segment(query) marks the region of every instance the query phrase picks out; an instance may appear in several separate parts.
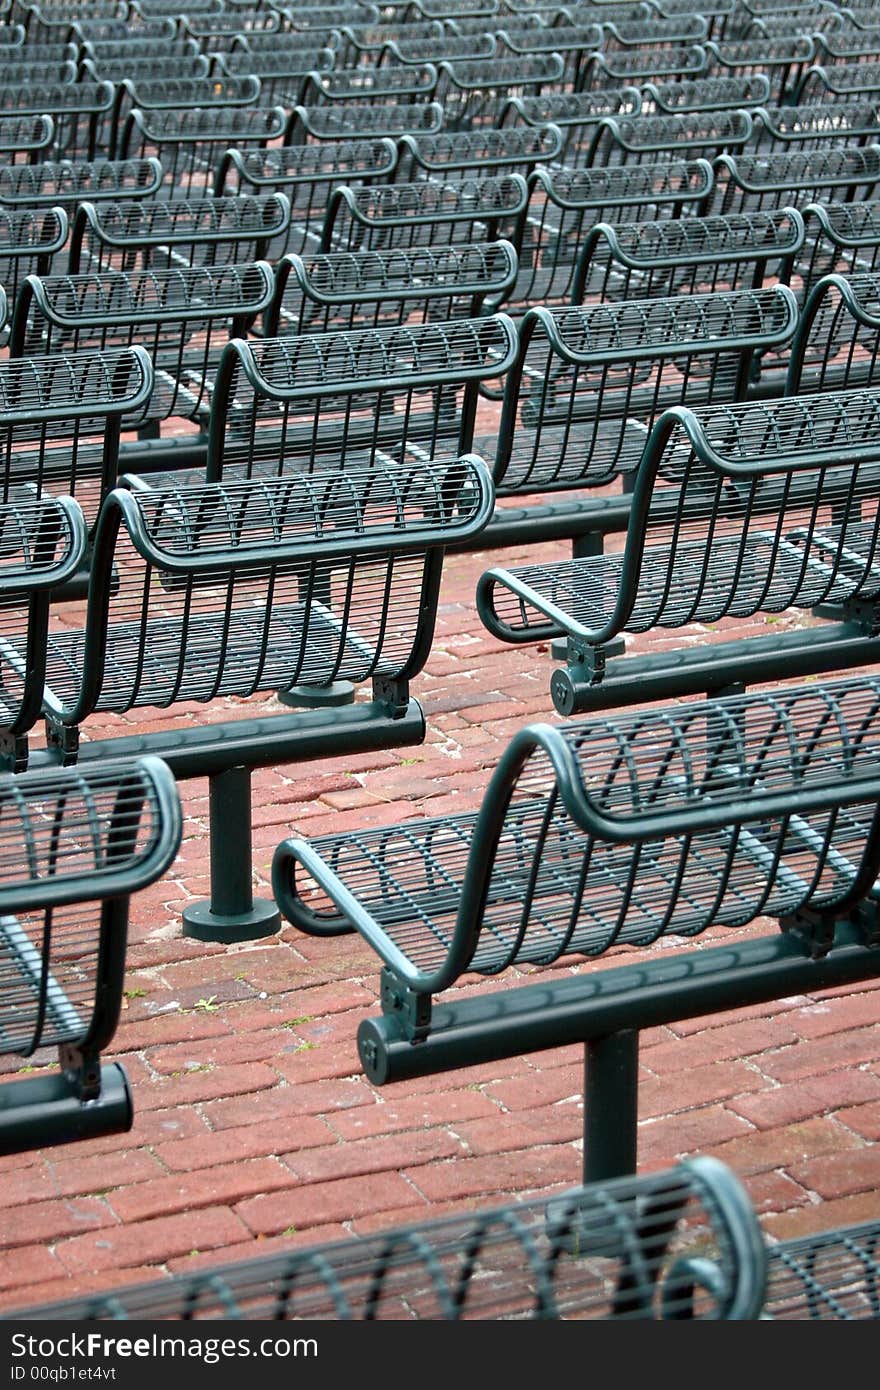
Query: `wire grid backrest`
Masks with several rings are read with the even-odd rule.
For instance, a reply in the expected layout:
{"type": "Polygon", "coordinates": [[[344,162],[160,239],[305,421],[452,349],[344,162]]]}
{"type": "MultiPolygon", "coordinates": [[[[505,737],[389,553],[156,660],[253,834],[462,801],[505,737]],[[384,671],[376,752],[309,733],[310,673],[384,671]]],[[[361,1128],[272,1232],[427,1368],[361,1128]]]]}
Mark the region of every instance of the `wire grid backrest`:
{"type": "Polygon", "coordinates": [[[556,1320],[754,1317],[760,1308],[765,1257],[759,1229],[749,1201],[732,1175],[715,1162],[700,1159],[648,1177],[619,1179],[568,1192],[549,1208],[546,1199],[476,1211],[268,1257],[43,1307],[18,1316],[83,1320],[142,1318],[197,1321],[231,1317],[287,1320],[556,1320]]]}
{"type": "Polygon", "coordinates": [[[821,148],[827,144],[842,145],[876,143],[880,129],[880,93],[873,98],[855,99],[851,102],[773,106],[766,104],[753,111],[753,127],[752,150],[771,152],[779,150],[821,148]]]}
{"type": "Polygon", "coordinates": [[[62,160],[0,168],[0,207],[64,207],[72,219],[80,202],[123,198],[130,199],[155,196],[162,186],[163,168],[157,159],[150,158],[116,161],[84,161],[62,160]]]}
{"type": "Polygon", "coordinates": [[[433,64],[424,61],[419,64],[376,66],[363,66],[351,69],[334,67],[328,71],[312,71],[303,85],[302,105],[330,102],[364,103],[414,100],[431,101],[437,84],[437,69],[433,64]]]}
{"type": "Polygon", "coordinates": [[[282,137],[287,118],[281,107],[231,106],[213,110],[209,107],[145,112],[136,109],[131,112],[120,133],[117,149],[121,158],[158,157],[165,171],[164,197],[209,196],[214,186],[216,166],[229,147],[263,146],[282,137]]]}
{"type": "Polygon", "coordinates": [[[808,34],[799,33],[791,36],[773,37],[765,34],[758,37],[735,40],[707,41],[706,46],[710,72],[740,75],[751,72],[764,72],[771,80],[771,100],[780,103],[790,100],[798,88],[801,78],[814,56],[814,42],[808,34]]]}
{"type": "Polygon", "coordinates": [[[73,276],[31,277],[21,288],[10,338],[10,355],[116,349],[140,344],[148,351],[153,366],[154,384],[150,399],[136,417],[125,420],[126,428],[171,417],[199,418],[207,408],[211,383],[222,346],[232,336],[243,335],[252,321],[269,305],[274,286],[273,272],[265,261],[212,267],[108,271],[73,276]]]}
{"type": "Polygon", "coordinates": [[[580,90],[599,90],[605,87],[628,84],[639,86],[647,81],[660,80],[691,80],[708,73],[709,63],[707,51],[702,44],[679,44],[656,49],[652,47],[626,47],[611,51],[598,50],[591,54],[581,69],[580,90]]]}
{"type": "Polygon", "coordinates": [[[513,737],[487,787],[479,811],[281,844],[272,870],[277,899],[293,924],[307,927],[317,913],[344,916],[360,929],[399,981],[418,993],[439,994],[468,970],[491,975],[525,964],[548,965],[570,955],[597,957],[618,946],[644,947],[669,936],[695,937],[711,926],[742,927],[764,915],[781,918],[810,909],[818,918],[844,913],[870,891],[880,851],[880,822],[872,789],[877,785],[877,719],[880,684],[869,678],[617,713],[556,726],[531,725],[513,737]]]}
{"type": "Polygon", "coordinates": [[[793,344],[785,394],[793,394],[878,385],[878,354],[880,350],[880,277],[875,273],[858,273],[847,277],[836,275],[825,277],[815,284],[803,308],[797,335],[793,344]]]}
{"type": "Polygon", "coordinates": [[[745,395],[753,354],[762,347],[791,339],[795,326],[794,299],[788,290],[779,287],[766,290],[679,296],[549,310],[537,307],[521,321],[519,357],[507,380],[494,471],[500,493],[511,494],[601,485],[638,467],[650,429],[663,411],[680,402],[734,401],[745,395]]]}
{"type": "Polygon", "coordinates": [[[752,109],[770,101],[770,80],[761,72],[737,77],[712,76],[681,81],[647,82],[642,89],[643,101],[648,108],[673,114],[698,111],[718,111],[726,109],[752,109]]]}
{"type": "Polygon", "coordinates": [[[487,297],[501,303],[516,274],[516,255],[507,241],[410,250],[341,252],[285,257],[276,268],[274,302],[263,318],[266,337],[284,333],[346,331],[479,315],[487,297]]]}
{"type": "Polygon", "coordinates": [[[651,164],[656,158],[711,159],[723,152],[742,149],[751,139],[752,119],[747,110],[740,110],[650,115],[642,113],[628,118],[608,118],[600,121],[583,156],[583,163],[588,167],[611,165],[651,164]]]}
{"type": "Polygon", "coordinates": [[[13,302],[21,282],[29,273],[48,273],[55,259],[65,248],[69,233],[69,219],[63,208],[5,210],[0,206],[0,276],[9,304],[13,302]]]}
{"type": "Polygon", "coordinates": [[[0,86],[0,109],[7,115],[43,114],[51,116],[54,124],[53,158],[93,159],[109,149],[109,124],[115,90],[109,82],[79,82],[70,84],[43,81],[32,85],[0,86]]]}
{"type": "Polygon", "coordinates": [[[483,127],[473,131],[442,131],[436,135],[404,136],[399,143],[398,181],[406,183],[421,178],[456,178],[479,171],[495,174],[514,171],[526,177],[536,165],[555,162],[561,155],[563,140],[561,129],[548,123],[540,126],[508,126],[503,129],[483,127]]]}
{"type": "Polygon", "coordinates": [[[803,210],[806,235],[803,250],[792,262],[790,281],[803,303],[818,280],[830,273],[855,274],[872,272],[877,267],[880,248],[880,201],[872,199],[858,202],[823,201],[806,205],[803,210]]]}
{"type": "Polygon", "coordinates": [[[426,660],[433,630],[444,542],[485,525],[491,508],[491,488],[483,463],[465,457],[445,464],[350,457],[344,471],[333,463],[279,478],[205,485],[165,483],[115,490],[106,499],[95,530],[89,600],[82,629],[58,620],[49,633],[45,711],[55,723],[76,727],[95,710],[123,711],[147,705],[164,707],[299,685],[322,686],[341,678],[359,683],[371,678],[408,679],[426,660]]]}
{"type": "Polygon", "coordinates": [[[75,495],[89,517],[94,516],[102,494],[115,483],[121,419],[143,408],[152,388],[153,374],[149,356],[140,346],[104,352],[89,351],[22,358],[0,364],[0,447],[2,451],[2,499],[9,500],[24,486],[38,493],[75,495]]]}
{"type": "Polygon", "coordinates": [[[528,178],[528,203],[511,236],[519,261],[518,281],[507,302],[511,310],[524,310],[534,304],[558,305],[570,303],[578,258],[588,231],[596,223],[655,219],[697,213],[713,187],[713,170],[706,160],[687,161],[675,159],[650,165],[590,169],[538,168],[528,178]]]}
{"type": "Polygon", "coordinates": [[[216,112],[237,107],[241,109],[256,105],[260,100],[260,80],[251,74],[243,77],[208,76],[200,78],[188,77],[169,80],[153,80],[149,75],[144,79],[125,79],[116,87],[113,107],[112,152],[116,153],[123,132],[133,111],[140,110],[147,122],[159,112],[210,109],[216,112]]]}
{"type": "Polygon", "coordinates": [[[107,1046],[115,1028],[122,999],[128,896],[152,882],[169,866],[180,838],[180,812],[171,774],[156,758],[96,765],[85,771],[70,768],[0,775],[0,1052],[28,1057],[41,1048],[70,1044],[91,1050],[107,1046]]]}
{"type": "Polygon", "coordinates": [[[560,53],[551,53],[520,57],[445,61],[438,64],[437,99],[442,105],[445,129],[474,129],[482,125],[495,126],[510,98],[538,94],[543,90],[560,91],[565,89],[565,65],[560,53]]]}
{"type": "Polygon", "coordinates": [[[331,195],[322,231],[320,250],[337,251],[410,249],[493,240],[509,235],[528,205],[528,188],[522,176],[503,172],[497,175],[468,174],[454,180],[424,179],[409,183],[338,186],[331,195]]]}
{"type": "Polygon", "coordinates": [[[166,266],[213,265],[263,259],[273,239],[283,236],[290,221],[290,206],[284,194],[253,195],[242,193],[233,196],[160,199],[80,204],[71,230],[69,266],[71,273],[115,269],[127,271],[166,266]]]}
{"type": "Polygon", "coordinates": [[[408,133],[435,133],[444,127],[444,110],[439,102],[347,103],[339,101],[297,106],[291,112],[287,140],[293,145],[317,141],[362,141],[387,138],[394,140],[408,133]]]}
{"type": "Polygon", "coordinates": [[[763,212],[722,216],[668,218],[651,221],[596,225],[586,234],[572,291],[573,301],[663,297],[684,291],[699,293],[762,287],[785,278],[790,260],[800,252],[804,239],[804,222],[795,208],[785,208],[763,212]]]}
{"type": "Polygon", "coordinates": [[[796,91],[796,100],[800,103],[825,103],[856,98],[868,92],[876,94],[880,91],[880,61],[861,61],[852,63],[829,64],[814,64],[806,69],[796,91]]]}
{"type": "Polygon", "coordinates": [[[27,115],[25,116],[0,116],[0,155],[4,164],[28,162],[44,155],[50,149],[54,136],[54,123],[51,117],[44,115],[27,115]]]}
{"type": "Polygon", "coordinates": [[[714,161],[715,187],[710,210],[717,212],[753,211],[790,204],[800,208],[814,201],[860,201],[874,196],[880,173],[880,145],[861,146],[844,146],[761,154],[740,153],[720,156],[714,161]]]}
{"type": "Polygon", "coordinates": [[[255,150],[229,150],[219,163],[215,181],[215,193],[281,192],[290,202],[290,222],[283,234],[273,238],[265,254],[274,264],[287,252],[306,254],[318,250],[330,193],[337,184],[352,186],[384,181],[392,176],[399,156],[394,141],[387,137],[374,139],[345,139],[255,150]]]}
{"type": "Polygon", "coordinates": [[[207,476],[276,475],[328,466],[348,468],[355,460],[451,460],[470,450],[479,385],[502,376],[515,359],[516,335],[512,323],[503,315],[412,326],[267,339],[229,344],[218,374],[211,416],[207,476]]]}

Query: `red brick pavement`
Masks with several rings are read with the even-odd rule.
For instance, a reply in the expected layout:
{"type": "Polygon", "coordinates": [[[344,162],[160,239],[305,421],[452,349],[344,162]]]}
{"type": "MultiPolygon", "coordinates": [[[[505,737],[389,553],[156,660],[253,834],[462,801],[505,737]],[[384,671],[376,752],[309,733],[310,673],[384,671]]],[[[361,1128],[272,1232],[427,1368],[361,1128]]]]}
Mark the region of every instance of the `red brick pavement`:
{"type": "MultiPolygon", "coordinates": [[[[571,1185],[579,1178],[582,1075],[579,1049],[567,1048],[377,1090],[359,1072],[354,1041],[359,1020],[376,1009],[377,961],[359,938],[305,939],[288,927],[266,942],[226,948],[196,944],[180,936],[180,909],[208,891],[206,784],[182,785],[186,824],[181,854],[166,879],[134,899],[126,1006],[113,1049],[132,1079],[137,1120],[130,1134],[0,1160],[0,1307],[16,1307],[270,1250],[571,1185]]],[[[735,1165],[773,1233],[796,1233],[880,1213],[880,982],[655,1029],[643,1036],[640,1102],[640,1161],[655,1167],[696,1151],[711,1152],[735,1165]]],[[[267,887],[272,853],[280,838],[474,808],[501,749],[524,722],[552,718],[547,651],[503,648],[483,631],[472,603],[476,579],[489,563],[534,559],[524,552],[454,557],[447,560],[436,640],[426,671],[413,685],[429,719],[424,746],[260,772],[254,776],[255,871],[258,889],[267,887]]],[[[119,723],[167,727],[169,716],[149,710],[119,723]]],[[[222,702],[211,710],[188,709],[188,721],[227,715],[222,702]]],[[[693,641],[717,640],[717,632],[694,631],[693,641]]]]}

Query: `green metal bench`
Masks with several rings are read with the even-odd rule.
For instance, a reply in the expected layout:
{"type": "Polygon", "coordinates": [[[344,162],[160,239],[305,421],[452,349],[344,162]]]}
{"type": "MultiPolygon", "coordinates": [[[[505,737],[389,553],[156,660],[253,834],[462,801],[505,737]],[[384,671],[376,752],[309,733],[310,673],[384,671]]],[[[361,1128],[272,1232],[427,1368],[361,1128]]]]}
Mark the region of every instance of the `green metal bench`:
{"type": "Polygon", "coordinates": [[[506,238],[528,205],[528,189],[521,175],[503,173],[466,175],[447,181],[422,180],[406,183],[337,186],[329,197],[319,248],[323,252],[339,251],[412,249],[466,244],[506,238]]]}
{"type": "Polygon", "coordinates": [[[478,171],[495,175],[514,172],[526,177],[539,165],[551,164],[561,158],[563,143],[562,130],[550,122],[539,126],[523,125],[501,129],[482,127],[472,131],[442,131],[434,135],[404,136],[399,140],[399,158],[396,173],[397,180],[404,183],[422,179],[440,180],[474,175],[478,171]]]}
{"type": "Polygon", "coordinates": [[[215,110],[207,105],[201,107],[146,111],[134,108],[121,127],[115,148],[119,159],[158,157],[165,171],[162,193],[164,197],[185,199],[210,195],[213,186],[216,166],[228,148],[263,148],[282,137],[286,124],[286,114],[280,106],[222,106],[215,110]]]}
{"type": "Polygon", "coordinates": [[[573,166],[583,164],[583,154],[599,121],[606,118],[625,118],[638,114],[643,103],[637,86],[620,86],[582,92],[546,91],[538,95],[509,98],[499,113],[498,128],[513,130],[520,125],[540,129],[552,125],[560,129],[564,138],[560,161],[573,166]]]}
{"type": "Polygon", "coordinates": [[[69,220],[64,208],[59,206],[46,209],[33,209],[29,208],[10,210],[0,207],[0,281],[3,285],[8,301],[14,301],[20,283],[30,273],[47,274],[66,247],[69,234],[69,220]]]}
{"type": "Polygon", "coordinates": [[[576,1043],[585,1045],[584,1182],[636,1172],[639,1038],[644,1029],[877,977],[880,957],[875,883],[880,865],[878,726],[880,683],[865,677],[605,715],[556,726],[533,724],[516,733],[500,759],[477,811],[279,844],[272,867],[276,898],[288,921],[319,938],[357,929],[381,960],[381,1012],[361,1021],[357,1049],[366,1076],[376,1086],[576,1043]],[[474,984],[475,974],[501,981],[491,989],[474,984]],[[782,932],[754,926],[762,918],[776,919],[782,932]],[[713,940],[689,945],[712,927],[713,940]],[[579,969],[544,970],[558,962],[574,966],[579,969]]]}
{"type": "Polygon", "coordinates": [[[79,275],[28,277],[19,290],[10,331],[9,349],[11,358],[127,348],[139,343],[148,352],[154,373],[151,394],[137,412],[123,420],[124,431],[137,430],[140,442],[124,440],[119,449],[120,471],[154,468],[157,449],[165,459],[173,440],[160,434],[166,422],[186,420],[198,427],[198,434],[175,437],[190,459],[204,454],[205,436],[214,377],[224,344],[233,336],[245,336],[253,322],[270,306],[275,287],[270,265],[260,261],[210,266],[91,272],[79,275]]]}
{"type": "Polygon", "coordinates": [[[789,204],[802,208],[810,202],[835,200],[853,202],[874,197],[880,177],[880,145],[864,145],[825,146],[812,150],[786,150],[774,153],[722,155],[712,162],[715,175],[714,189],[701,210],[723,213],[742,211],[758,211],[789,204]]]}
{"type": "Polygon", "coordinates": [[[517,261],[511,243],[502,241],[409,249],[320,253],[284,256],[275,269],[273,301],[263,315],[264,336],[359,329],[450,318],[479,316],[487,298],[501,301],[515,280],[517,261]]]}
{"type": "Polygon", "coordinates": [[[804,220],[794,207],[753,213],[655,219],[636,222],[598,223],[586,232],[572,285],[572,302],[657,298],[677,294],[760,289],[786,278],[790,264],[802,251],[805,238],[804,220]]]}
{"type": "Polygon", "coordinates": [[[878,358],[880,351],[880,276],[876,272],[826,276],[815,283],[801,311],[797,332],[793,340],[784,393],[791,396],[880,385],[878,358]]]}
{"type": "Polygon", "coordinates": [[[319,250],[322,228],[331,191],[338,183],[350,186],[386,181],[393,173],[398,159],[397,145],[390,137],[330,140],[289,146],[274,146],[264,150],[228,150],[219,161],[215,174],[214,196],[265,196],[271,193],[280,194],[290,202],[289,224],[269,242],[263,255],[275,264],[288,252],[304,255],[319,250]]]}
{"type": "Polygon", "coordinates": [[[444,128],[444,109],[437,100],[429,102],[367,103],[328,102],[294,107],[290,114],[285,143],[292,145],[329,141],[351,141],[362,142],[384,139],[396,140],[409,133],[435,133],[444,128]]]}
{"type": "Polygon", "coordinates": [[[77,1298],[0,1317],[89,1321],[105,1319],[207,1320],[220,1317],[247,1320],[423,1320],[754,1319],[760,1312],[766,1261],[762,1239],[749,1199],[733,1174],[716,1161],[700,1158],[646,1177],[616,1180],[573,1191],[551,1202],[532,1200],[386,1230],[365,1237],[306,1247],[151,1283],[77,1298]]]}
{"type": "Polygon", "coordinates": [[[54,128],[53,159],[92,160],[109,151],[108,134],[115,92],[110,82],[82,82],[70,83],[41,81],[36,83],[0,87],[0,110],[7,116],[49,115],[52,119],[54,128]]]}
{"type": "Polygon", "coordinates": [[[737,77],[711,76],[682,81],[646,82],[642,88],[642,97],[646,108],[673,114],[702,111],[708,112],[735,109],[752,110],[767,103],[770,98],[770,85],[768,77],[762,73],[752,73],[737,77]]]}
{"type": "MultiPolygon", "coordinates": [[[[751,145],[753,122],[750,113],[743,109],[647,115],[643,112],[630,117],[607,117],[598,122],[583,152],[582,161],[587,168],[621,165],[651,164],[657,159],[713,159],[722,154],[739,151],[751,145]]],[[[581,161],[567,153],[566,158],[576,166],[581,161]]]]}
{"type": "Polygon", "coordinates": [[[580,307],[529,310],[519,322],[519,352],[505,381],[498,437],[475,436],[474,448],[492,460],[497,497],[504,503],[524,499],[523,506],[499,506],[480,546],[501,546],[566,537],[575,540],[575,554],[596,556],[602,536],[629,526],[630,492],[637,484],[651,431],[664,410],[677,404],[715,401],[721,406],[747,396],[758,355],[791,342],[798,319],[793,295],[785,286],[767,289],[680,295],[652,300],[636,298],[580,307]],[[572,495],[614,483],[619,491],[594,498],[572,495]],[[527,501],[537,495],[546,495],[542,502],[527,501]]]}
{"type": "Polygon", "coordinates": [[[562,56],[555,52],[523,57],[514,56],[445,61],[439,62],[436,98],[441,105],[446,129],[469,130],[496,125],[504,108],[512,98],[537,95],[544,91],[561,91],[566,89],[565,64],[562,56]]]}
{"type": "Polygon", "coordinates": [[[798,33],[776,37],[764,33],[758,36],[735,40],[722,39],[706,41],[705,46],[708,58],[708,72],[736,76],[741,76],[754,72],[763,73],[771,79],[771,101],[781,104],[796,98],[803,77],[815,54],[814,42],[810,34],[798,33]]]}
{"type": "Polygon", "coordinates": [[[770,152],[792,148],[806,149],[819,148],[831,144],[863,144],[876,143],[880,132],[880,118],[877,101],[856,98],[851,102],[773,106],[766,104],[752,111],[752,150],[770,152]]]}
{"type": "Polygon", "coordinates": [[[72,497],[38,497],[31,486],[8,489],[0,506],[0,615],[3,621],[0,648],[0,706],[3,729],[2,754],[8,768],[21,771],[26,760],[20,739],[40,715],[46,667],[46,640],[51,592],[61,590],[84,564],[88,536],[82,511],[72,497]]]}
{"type": "Polygon", "coordinates": [[[0,775],[0,1053],[48,1063],[47,1050],[57,1048],[58,1070],[28,1066],[29,1075],[5,1076],[0,1083],[0,1153],[10,1154],[129,1130],[133,1111],[129,1082],[121,1065],[102,1063],[101,1054],[111,1042],[122,1006],[129,898],[164,874],[179,849],[182,817],[173,778],[159,759],[145,758],[80,769],[0,775]]]}
{"type": "Polygon", "coordinates": [[[50,149],[54,138],[54,122],[49,115],[32,115],[19,117],[0,116],[0,155],[4,164],[22,162],[35,162],[50,149]]]}
{"type": "Polygon", "coordinates": [[[516,343],[508,321],[485,318],[414,328],[229,343],[221,359],[211,419],[208,482],[153,478],[149,487],[133,478],[106,498],[92,536],[89,598],[81,620],[64,613],[49,633],[44,710],[48,749],[30,751],[30,764],[79,762],[145,751],[160,753],[178,778],[208,776],[211,813],[211,900],[187,906],[184,930],[201,939],[228,941],[267,935],[280,923],[274,903],[253,899],[249,785],[253,768],[421,742],[425,718],[408,690],[430,650],[445,547],[480,532],[492,510],[492,487],[485,464],[467,453],[468,429],[480,380],[508,368],[516,343]],[[204,725],[178,719],[161,733],[93,733],[92,716],[211,700],[281,691],[282,712],[247,708],[238,715],[204,725]],[[353,704],[354,686],[372,683],[372,699],[353,704]]]}
{"type": "Polygon", "coordinates": [[[550,689],[556,708],[563,714],[829,672],[874,663],[880,656],[876,616],[880,577],[875,561],[880,505],[880,450],[877,427],[880,393],[854,390],[713,407],[673,408],[656,420],[636,472],[626,533],[618,550],[555,564],[489,570],[479,580],[477,599],[482,619],[494,635],[512,644],[565,637],[567,665],[553,672],[550,689]],[[680,640],[645,656],[617,656],[607,645],[628,633],[682,629],[729,619],[791,611],[808,610],[835,619],[811,626],[718,642],[680,640]]]}
{"type": "Polygon", "coordinates": [[[803,209],[805,228],[805,241],[802,253],[794,258],[789,274],[789,280],[803,302],[816,282],[823,276],[833,272],[849,273],[872,272],[877,268],[880,249],[880,202],[872,199],[858,202],[825,201],[807,204],[803,209]]]}
{"type": "Polygon", "coordinates": [[[161,191],[164,174],[161,164],[154,158],[115,161],[105,160],[84,161],[64,160],[0,167],[0,206],[10,209],[23,208],[63,207],[70,219],[74,219],[79,203],[86,201],[97,203],[109,200],[132,200],[155,197],[161,191]]]}
{"type": "Polygon", "coordinates": [[[518,254],[519,272],[516,285],[504,303],[511,313],[523,313],[533,305],[553,306],[572,303],[572,289],[578,261],[587,233],[599,222],[627,222],[696,215],[713,189],[713,171],[707,160],[670,160],[644,165],[583,169],[538,167],[527,179],[528,202],[509,235],[518,254]]]}

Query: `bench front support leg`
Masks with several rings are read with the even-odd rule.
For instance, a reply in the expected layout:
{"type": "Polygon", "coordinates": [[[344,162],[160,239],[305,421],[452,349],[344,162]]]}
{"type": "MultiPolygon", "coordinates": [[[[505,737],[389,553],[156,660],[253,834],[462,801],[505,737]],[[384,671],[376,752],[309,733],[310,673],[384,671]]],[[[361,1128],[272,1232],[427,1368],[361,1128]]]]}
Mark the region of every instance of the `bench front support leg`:
{"type": "Polygon", "coordinates": [[[209,778],[210,859],[211,899],[189,905],[182,914],[184,935],[202,940],[226,944],[261,938],[277,932],[282,924],[280,914],[273,900],[254,899],[252,881],[251,769],[243,766],[235,766],[215,774],[209,778]]]}
{"type": "Polygon", "coordinates": [[[583,1181],[587,1184],[636,1174],[637,1165],[638,1073],[639,1031],[631,1028],[588,1041],[585,1045],[583,1181]]]}

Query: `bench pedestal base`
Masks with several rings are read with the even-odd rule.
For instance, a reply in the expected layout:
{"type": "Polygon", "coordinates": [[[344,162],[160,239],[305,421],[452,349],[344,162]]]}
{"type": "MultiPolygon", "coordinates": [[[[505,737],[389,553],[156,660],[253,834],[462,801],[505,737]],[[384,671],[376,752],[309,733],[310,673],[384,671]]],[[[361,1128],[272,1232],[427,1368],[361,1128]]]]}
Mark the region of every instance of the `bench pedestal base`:
{"type": "Polygon", "coordinates": [[[258,939],[277,933],[281,926],[280,914],[274,902],[266,899],[252,899],[252,908],[231,914],[225,914],[213,911],[210,901],[197,902],[183,910],[182,919],[184,935],[191,938],[224,944],[258,939]]]}

